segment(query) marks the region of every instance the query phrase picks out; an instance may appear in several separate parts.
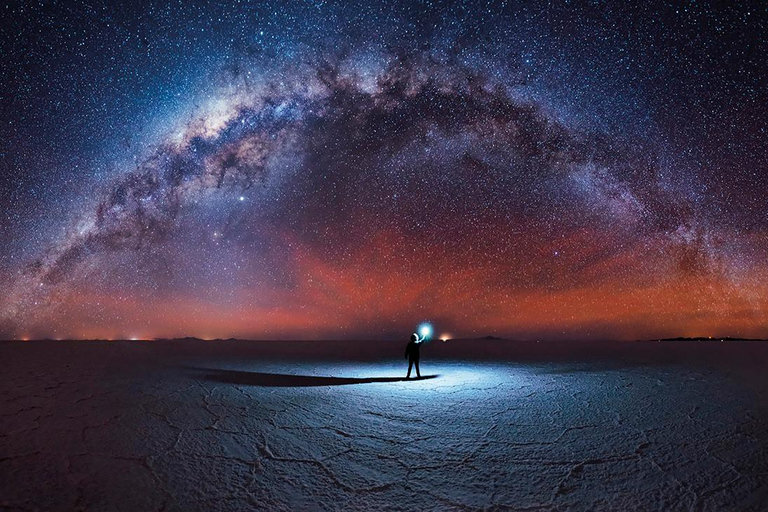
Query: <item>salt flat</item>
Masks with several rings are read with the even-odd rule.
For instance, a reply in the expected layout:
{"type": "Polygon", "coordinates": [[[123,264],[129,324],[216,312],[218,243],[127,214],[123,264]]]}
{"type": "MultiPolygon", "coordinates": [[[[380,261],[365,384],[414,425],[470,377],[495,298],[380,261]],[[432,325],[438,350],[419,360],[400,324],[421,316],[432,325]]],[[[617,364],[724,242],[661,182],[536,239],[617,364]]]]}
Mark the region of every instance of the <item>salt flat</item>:
{"type": "Polygon", "coordinates": [[[768,506],[768,381],[765,377],[768,345],[756,343],[517,343],[488,340],[432,343],[423,349],[422,381],[402,381],[407,365],[401,358],[405,342],[0,342],[0,405],[0,508],[12,510],[291,510],[314,509],[343,510],[409,509],[434,510],[765,510],[768,506]]]}

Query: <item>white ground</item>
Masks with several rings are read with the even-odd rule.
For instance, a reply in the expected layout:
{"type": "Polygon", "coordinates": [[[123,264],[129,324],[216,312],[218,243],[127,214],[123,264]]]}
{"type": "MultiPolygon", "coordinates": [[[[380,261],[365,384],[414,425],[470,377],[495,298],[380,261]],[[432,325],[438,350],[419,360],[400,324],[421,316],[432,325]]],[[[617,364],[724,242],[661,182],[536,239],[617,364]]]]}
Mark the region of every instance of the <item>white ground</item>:
{"type": "Polygon", "coordinates": [[[358,361],[321,361],[324,348],[312,348],[302,359],[303,346],[265,349],[262,343],[2,343],[0,349],[4,370],[0,376],[0,510],[248,510],[359,509],[470,510],[480,509],[677,510],[765,510],[768,506],[768,435],[766,431],[768,379],[764,377],[765,348],[727,361],[715,354],[704,361],[666,360],[655,353],[622,353],[594,360],[557,354],[548,362],[546,348],[524,356],[513,351],[507,361],[471,361],[423,348],[422,374],[438,376],[420,381],[373,382],[345,380],[401,377],[406,363],[395,358],[402,344],[392,345],[364,355],[358,361]]]}

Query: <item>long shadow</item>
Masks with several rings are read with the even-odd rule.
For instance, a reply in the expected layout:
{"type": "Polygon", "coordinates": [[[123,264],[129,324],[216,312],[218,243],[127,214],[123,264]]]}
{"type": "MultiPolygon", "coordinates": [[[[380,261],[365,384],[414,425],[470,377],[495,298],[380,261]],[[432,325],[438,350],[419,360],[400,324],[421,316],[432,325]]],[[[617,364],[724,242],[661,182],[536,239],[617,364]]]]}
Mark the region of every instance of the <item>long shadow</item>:
{"type": "Polygon", "coordinates": [[[435,378],[439,375],[428,375],[417,378],[407,379],[403,377],[373,377],[365,378],[298,375],[230,370],[220,369],[198,368],[198,370],[207,372],[200,378],[215,382],[239,385],[270,387],[298,387],[331,386],[376,383],[396,382],[412,380],[425,380],[435,378]]]}

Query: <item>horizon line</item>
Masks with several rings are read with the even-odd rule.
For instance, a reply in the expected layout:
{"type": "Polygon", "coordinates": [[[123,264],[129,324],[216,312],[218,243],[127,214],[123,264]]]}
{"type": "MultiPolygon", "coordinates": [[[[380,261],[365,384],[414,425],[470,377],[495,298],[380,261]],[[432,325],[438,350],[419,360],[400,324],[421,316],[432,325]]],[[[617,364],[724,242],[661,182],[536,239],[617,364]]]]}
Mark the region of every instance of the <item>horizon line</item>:
{"type": "MultiPolygon", "coordinates": [[[[183,336],[181,337],[124,338],[74,338],[70,337],[54,338],[49,337],[35,338],[27,337],[0,339],[1,342],[132,342],[196,341],[211,342],[237,341],[242,342],[379,342],[402,341],[398,338],[298,338],[249,338],[227,337],[205,338],[194,336],[183,336]]],[[[715,342],[728,341],[768,341],[768,338],[757,338],[734,336],[686,336],[625,339],[613,338],[507,338],[490,335],[474,337],[434,338],[427,341],[434,342],[465,341],[495,341],[529,343],[594,342],[606,342],[621,343],[675,341],[711,341],[715,342]]]]}

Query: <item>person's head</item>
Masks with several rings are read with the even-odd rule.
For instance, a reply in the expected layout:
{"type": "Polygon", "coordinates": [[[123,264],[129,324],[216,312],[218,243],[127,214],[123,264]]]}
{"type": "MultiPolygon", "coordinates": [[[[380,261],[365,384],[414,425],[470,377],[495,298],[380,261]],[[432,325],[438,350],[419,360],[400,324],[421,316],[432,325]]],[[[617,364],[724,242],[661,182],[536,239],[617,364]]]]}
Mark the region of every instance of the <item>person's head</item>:
{"type": "Polygon", "coordinates": [[[418,334],[414,333],[411,336],[411,341],[417,342],[418,340],[419,342],[419,338],[418,334]]]}

